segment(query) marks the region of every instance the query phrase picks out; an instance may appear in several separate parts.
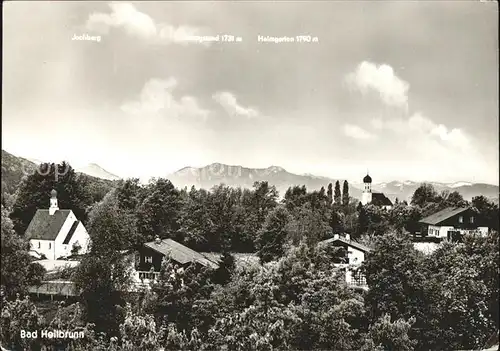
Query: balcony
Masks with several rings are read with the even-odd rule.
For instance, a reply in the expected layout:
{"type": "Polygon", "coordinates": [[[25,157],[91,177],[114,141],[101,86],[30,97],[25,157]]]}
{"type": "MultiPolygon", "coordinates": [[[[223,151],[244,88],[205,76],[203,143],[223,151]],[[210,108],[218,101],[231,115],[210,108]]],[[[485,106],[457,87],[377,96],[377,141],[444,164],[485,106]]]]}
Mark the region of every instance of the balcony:
{"type": "Polygon", "coordinates": [[[153,281],[157,281],[159,278],[160,273],[158,272],[144,271],[135,271],[134,277],[134,281],[135,280],[142,283],[149,283],[153,281]]]}

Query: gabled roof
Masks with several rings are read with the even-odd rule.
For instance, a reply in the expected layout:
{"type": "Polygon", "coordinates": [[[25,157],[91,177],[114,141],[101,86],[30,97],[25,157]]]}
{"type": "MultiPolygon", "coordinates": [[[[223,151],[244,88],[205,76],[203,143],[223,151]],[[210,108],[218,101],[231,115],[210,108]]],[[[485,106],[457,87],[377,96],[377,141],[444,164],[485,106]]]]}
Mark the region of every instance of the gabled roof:
{"type": "Polygon", "coordinates": [[[58,210],[52,215],[49,214],[49,210],[39,209],[35,214],[28,227],[25,233],[26,238],[30,239],[43,240],[55,240],[67,218],[71,212],[71,210],[58,210]]]}
{"type": "Polygon", "coordinates": [[[372,249],[362,244],[352,240],[348,240],[344,238],[329,238],[318,243],[320,244],[341,243],[355,248],[361,251],[366,252],[370,252],[371,250],[372,249]]]}
{"type": "Polygon", "coordinates": [[[181,264],[183,264],[195,262],[207,267],[218,268],[218,265],[199,253],[171,239],[163,239],[159,244],[154,241],[145,243],[144,246],[149,248],[165,256],[169,255],[175,261],[181,264]]]}
{"type": "Polygon", "coordinates": [[[80,222],[80,221],[77,220],[76,222],[75,220],[71,227],[64,241],[63,240],[63,244],[68,244],[70,241],[80,222]]]}
{"type": "Polygon", "coordinates": [[[391,206],[393,205],[390,199],[387,197],[382,193],[372,193],[372,199],[371,204],[375,205],[376,206],[391,206]]]}
{"type": "Polygon", "coordinates": [[[459,207],[457,208],[453,207],[449,207],[442,210],[424,218],[419,221],[420,223],[427,224],[435,225],[445,220],[465,211],[469,209],[470,208],[463,208],[459,207]]]}

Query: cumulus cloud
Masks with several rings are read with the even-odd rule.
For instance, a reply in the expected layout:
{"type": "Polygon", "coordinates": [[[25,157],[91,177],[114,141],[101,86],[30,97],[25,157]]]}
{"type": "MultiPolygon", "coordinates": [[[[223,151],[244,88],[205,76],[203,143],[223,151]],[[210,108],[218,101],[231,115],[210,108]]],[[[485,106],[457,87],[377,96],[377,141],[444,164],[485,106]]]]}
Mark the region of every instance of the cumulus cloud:
{"type": "Polygon", "coordinates": [[[184,96],[177,100],[173,95],[173,92],[178,83],[174,78],[164,80],[162,79],[150,79],[144,86],[137,101],[128,102],[123,104],[121,108],[124,112],[135,115],[147,116],[156,115],[160,113],[164,114],[169,117],[182,119],[191,118],[206,120],[209,115],[209,111],[200,107],[196,99],[190,96],[184,96]]]}
{"type": "Polygon", "coordinates": [[[384,103],[390,106],[402,107],[406,109],[408,105],[408,96],[409,84],[397,76],[391,66],[385,64],[379,65],[366,61],[362,61],[357,67],[355,71],[347,75],[346,80],[348,84],[351,88],[356,89],[365,94],[371,91],[377,92],[384,103]]]}
{"type": "Polygon", "coordinates": [[[254,118],[258,116],[259,112],[252,108],[248,107],[244,107],[238,104],[236,97],[232,93],[226,92],[217,92],[212,96],[214,100],[220,104],[229,115],[233,115],[240,116],[248,118],[254,118]]]}
{"type": "MultiPolygon", "coordinates": [[[[201,29],[190,26],[180,26],[176,27],[169,24],[161,24],[157,23],[148,15],[137,10],[134,5],[127,3],[110,3],[111,13],[92,13],[87,20],[86,25],[87,29],[105,34],[109,32],[110,28],[122,28],[130,35],[150,40],[155,43],[161,43],[165,44],[176,43],[184,44],[196,42],[191,39],[200,33],[201,29]]],[[[204,44],[209,44],[209,42],[204,42],[204,44]]]]}
{"type": "MultiPolygon", "coordinates": [[[[434,157],[438,154],[442,156],[454,154],[458,156],[462,153],[468,155],[477,154],[470,136],[459,128],[451,128],[435,122],[430,118],[419,112],[408,114],[408,95],[409,83],[397,76],[391,66],[384,64],[378,65],[364,60],[357,67],[355,71],[347,75],[346,79],[350,87],[365,93],[371,90],[379,93],[382,100],[386,105],[404,108],[404,113],[390,116],[384,115],[369,119],[369,125],[377,134],[386,131],[392,131],[395,142],[411,145],[415,152],[423,152],[434,157]],[[430,150],[432,145],[436,151],[430,150]]],[[[344,133],[352,137],[358,134],[358,139],[374,137],[372,133],[355,126],[345,125],[344,133]]],[[[391,136],[383,135],[386,139],[391,136]]]]}
{"type": "Polygon", "coordinates": [[[367,139],[373,139],[375,136],[371,133],[360,127],[356,125],[349,124],[345,124],[343,127],[343,131],[346,136],[356,139],[366,140],[367,139]]]}

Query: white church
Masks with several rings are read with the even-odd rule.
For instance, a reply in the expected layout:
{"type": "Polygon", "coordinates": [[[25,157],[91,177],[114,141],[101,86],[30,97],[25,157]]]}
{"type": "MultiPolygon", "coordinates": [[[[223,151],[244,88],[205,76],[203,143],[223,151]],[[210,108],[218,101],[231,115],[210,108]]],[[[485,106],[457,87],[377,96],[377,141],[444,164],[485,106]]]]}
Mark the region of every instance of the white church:
{"type": "Polygon", "coordinates": [[[78,220],[72,210],[62,210],[58,208],[57,192],[52,189],[49,209],[38,209],[30,223],[25,233],[30,242],[30,251],[34,256],[54,260],[77,254],[84,254],[88,252],[90,241],[89,235],[82,222],[78,220]]]}
{"type": "Polygon", "coordinates": [[[372,188],[371,186],[372,182],[372,178],[367,174],[363,179],[364,187],[362,195],[361,203],[363,206],[368,204],[372,204],[387,210],[391,209],[393,205],[391,200],[382,193],[378,193],[372,192],[372,188]]]}

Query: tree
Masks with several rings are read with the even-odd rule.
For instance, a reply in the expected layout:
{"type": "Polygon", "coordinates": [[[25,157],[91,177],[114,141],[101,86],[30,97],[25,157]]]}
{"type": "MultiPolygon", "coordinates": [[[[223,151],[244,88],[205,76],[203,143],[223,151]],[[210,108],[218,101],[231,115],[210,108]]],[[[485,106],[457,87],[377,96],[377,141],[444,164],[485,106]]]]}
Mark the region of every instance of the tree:
{"type": "MultiPolygon", "coordinates": [[[[222,185],[213,188],[208,198],[207,205],[207,210],[210,224],[206,229],[206,244],[209,251],[221,252],[230,250],[232,245],[231,241],[235,235],[236,229],[233,224],[233,221],[235,217],[236,204],[236,200],[232,195],[232,191],[229,187],[222,185]]],[[[257,213],[257,217],[261,214],[257,213]]],[[[264,208],[267,205],[263,204],[264,208]]],[[[260,199],[264,202],[266,200],[260,199]]]]}
{"type": "Polygon", "coordinates": [[[389,212],[389,222],[392,227],[398,231],[407,231],[411,233],[417,232],[420,228],[419,221],[422,217],[422,212],[420,208],[416,206],[408,206],[403,203],[397,203],[389,212]]]}
{"type": "Polygon", "coordinates": [[[331,212],[330,221],[329,219],[329,224],[334,234],[335,233],[342,233],[344,232],[343,213],[334,208],[331,212]]]}
{"type": "Polygon", "coordinates": [[[333,264],[332,255],[324,248],[303,244],[293,247],[275,263],[240,271],[229,284],[213,294],[213,299],[219,307],[216,322],[209,331],[207,349],[261,350],[278,349],[282,350],[305,349],[351,350],[359,349],[366,335],[366,328],[363,323],[364,310],[361,297],[348,288],[333,264]]]}
{"type": "Polygon", "coordinates": [[[236,266],[235,263],[235,259],[233,255],[228,252],[223,252],[221,255],[220,261],[218,269],[214,273],[214,282],[220,284],[225,284],[229,282],[234,271],[236,266]]]}
{"type": "Polygon", "coordinates": [[[144,199],[145,192],[143,188],[140,184],[138,178],[131,178],[124,181],[120,181],[120,182],[115,191],[119,207],[124,210],[129,211],[135,211],[144,199]]]}
{"type": "Polygon", "coordinates": [[[416,189],[413,195],[411,200],[411,204],[418,206],[422,208],[426,206],[429,203],[439,203],[440,199],[438,194],[434,188],[432,184],[427,183],[423,183],[416,189]]]}
{"type": "Polygon", "coordinates": [[[66,161],[59,164],[43,164],[39,166],[39,171],[29,175],[21,182],[17,197],[10,216],[14,224],[14,229],[18,234],[23,235],[35,214],[38,209],[48,208],[51,190],[55,189],[57,193],[58,204],[60,209],[71,209],[79,220],[86,223],[87,217],[87,209],[92,203],[92,199],[88,191],[85,178],[78,177],[72,167],[66,161]]]}
{"type": "Polygon", "coordinates": [[[357,232],[358,235],[366,234],[371,235],[381,235],[386,233],[390,230],[390,225],[388,219],[388,214],[384,211],[378,207],[370,204],[362,207],[359,213],[357,232]]]}
{"type": "Polygon", "coordinates": [[[465,201],[463,197],[459,192],[455,191],[454,191],[450,193],[445,193],[444,191],[441,195],[444,207],[464,207],[468,205],[467,201],[465,201]]]}
{"type": "Polygon", "coordinates": [[[400,318],[408,319],[416,315],[422,303],[420,299],[423,284],[427,278],[423,268],[424,259],[422,254],[414,249],[413,244],[409,236],[391,233],[386,235],[378,237],[375,243],[375,247],[367,256],[363,264],[363,268],[369,288],[365,301],[368,310],[372,321],[376,321],[380,317],[389,314],[392,320],[400,318]]]}
{"type": "Polygon", "coordinates": [[[342,199],[342,204],[345,208],[346,207],[348,206],[350,201],[349,192],[349,186],[347,180],[345,180],[343,184],[342,199]]]}
{"type": "Polygon", "coordinates": [[[255,182],[253,187],[254,191],[252,201],[253,206],[256,211],[257,209],[258,218],[260,223],[263,223],[265,219],[269,212],[277,206],[278,193],[275,186],[270,186],[267,181],[263,181],[259,182],[255,182]]]}
{"type": "Polygon", "coordinates": [[[2,346],[5,346],[13,350],[35,350],[40,348],[40,343],[38,339],[26,338],[21,338],[21,331],[37,331],[42,325],[42,319],[37,310],[36,306],[26,296],[23,300],[18,296],[14,301],[2,301],[1,317],[0,318],[1,322],[0,337],[1,335],[2,346]]]}
{"type": "Polygon", "coordinates": [[[329,218],[322,213],[312,209],[310,204],[307,203],[291,213],[291,220],[287,226],[288,236],[287,242],[293,245],[297,245],[301,242],[304,242],[312,246],[316,245],[319,241],[328,238],[331,232],[331,228],[328,222],[329,218]]]}
{"type": "Polygon", "coordinates": [[[133,351],[133,350],[156,351],[158,348],[159,340],[161,336],[156,327],[156,323],[152,315],[139,315],[133,312],[131,305],[127,303],[124,311],[125,317],[123,323],[120,324],[120,333],[122,344],[122,350],[128,350],[133,351]]]}
{"type": "Polygon", "coordinates": [[[118,251],[129,249],[140,244],[140,239],[138,236],[136,226],[136,218],[133,213],[127,212],[119,207],[117,198],[115,193],[111,192],[104,198],[102,202],[96,205],[89,214],[88,232],[91,239],[91,251],[99,255],[102,251],[107,252],[111,247],[118,251]]]}
{"type": "Polygon", "coordinates": [[[498,205],[489,200],[483,196],[477,196],[472,199],[472,205],[478,212],[484,221],[486,226],[498,232],[499,228],[499,209],[498,205]]]}
{"type": "Polygon", "coordinates": [[[21,237],[14,232],[12,223],[5,208],[1,205],[1,264],[0,268],[1,274],[1,289],[3,293],[8,298],[15,296],[19,293],[24,294],[28,286],[40,282],[45,272],[42,266],[37,263],[33,263],[28,252],[29,248],[29,243],[25,238],[21,237]]]}
{"type": "Polygon", "coordinates": [[[333,187],[332,183],[329,183],[328,186],[327,194],[328,200],[328,204],[331,205],[333,201],[333,187]]]}
{"type": "Polygon", "coordinates": [[[356,207],[356,211],[359,213],[363,208],[363,206],[361,202],[358,202],[357,206],[356,207]]]}
{"type": "Polygon", "coordinates": [[[209,324],[213,322],[214,315],[214,311],[205,308],[212,292],[214,288],[211,278],[215,272],[198,264],[190,264],[185,267],[180,267],[167,256],[162,263],[159,278],[151,285],[151,293],[144,305],[144,311],[155,316],[155,320],[159,324],[163,322],[170,323],[174,323],[179,331],[191,332],[196,326],[200,330],[206,331],[209,324]]]}
{"type": "Polygon", "coordinates": [[[386,314],[371,326],[369,335],[373,341],[373,346],[376,345],[384,350],[394,350],[409,351],[413,350],[417,342],[409,337],[411,326],[414,322],[414,318],[407,321],[403,319],[399,319],[391,323],[391,318],[389,314],[386,314]]]}
{"type": "Polygon", "coordinates": [[[213,223],[208,210],[210,193],[203,189],[197,190],[193,185],[185,198],[184,198],[179,222],[180,224],[180,228],[179,232],[183,242],[187,245],[195,250],[204,251],[210,251],[207,246],[212,246],[213,243],[208,244],[208,234],[211,230],[213,223]]]}
{"type": "Polygon", "coordinates": [[[425,259],[426,272],[431,273],[424,285],[424,294],[425,300],[423,306],[420,342],[424,349],[474,349],[481,348],[495,329],[495,319],[498,315],[498,247],[494,240],[488,246],[486,238],[466,236],[463,243],[445,243],[425,259]],[[496,299],[496,304],[489,304],[496,299]]]}
{"type": "Polygon", "coordinates": [[[127,291],[131,283],[131,271],[133,267],[133,258],[129,255],[124,255],[113,247],[109,247],[92,252],[85,256],[76,270],[74,278],[77,290],[80,291],[80,297],[83,302],[85,309],[85,317],[88,322],[95,324],[97,331],[117,336],[119,332],[119,325],[124,319],[123,307],[125,303],[123,292],[127,291]]]}
{"type": "Polygon", "coordinates": [[[283,207],[277,207],[276,209],[269,213],[264,223],[263,228],[258,232],[257,243],[258,255],[262,263],[267,262],[280,258],[284,253],[286,240],[288,236],[287,227],[291,219],[287,210],[283,207]]]}
{"type": "Polygon", "coordinates": [[[157,235],[161,238],[175,238],[180,227],[179,222],[179,217],[182,204],[181,200],[180,193],[169,180],[161,178],[152,181],[149,185],[146,191],[147,195],[138,209],[138,230],[142,237],[142,242],[153,241],[157,235]]]}
{"type": "Polygon", "coordinates": [[[288,211],[293,211],[294,209],[302,207],[308,200],[308,196],[306,185],[296,186],[291,187],[286,191],[285,196],[283,202],[288,211]]]}
{"type": "Polygon", "coordinates": [[[338,180],[335,182],[334,197],[334,204],[337,205],[341,205],[342,201],[342,197],[340,188],[340,184],[338,180]]]}

